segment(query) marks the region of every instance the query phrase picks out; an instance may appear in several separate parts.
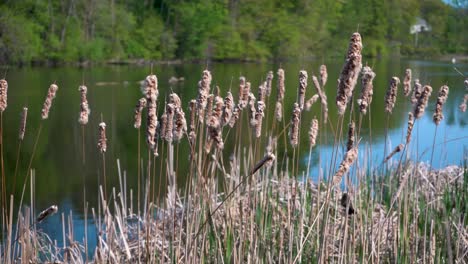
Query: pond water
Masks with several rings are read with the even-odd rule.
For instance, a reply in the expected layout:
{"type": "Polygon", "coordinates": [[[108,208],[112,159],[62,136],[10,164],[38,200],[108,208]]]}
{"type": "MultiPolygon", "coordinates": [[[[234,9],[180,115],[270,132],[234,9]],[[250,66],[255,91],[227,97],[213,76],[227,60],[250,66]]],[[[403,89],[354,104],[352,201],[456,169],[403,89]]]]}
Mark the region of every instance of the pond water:
{"type": "MultiPolygon", "coordinates": [[[[40,113],[47,89],[51,83],[56,82],[59,88],[48,119],[42,122],[42,129],[32,165],[35,171],[35,208],[39,210],[53,204],[59,205],[59,214],[73,212],[75,239],[82,240],[84,227],[83,222],[83,184],[85,184],[90,207],[96,207],[97,201],[98,179],[102,172],[101,156],[97,149],[98,125],[103,120],[107,125],[108,149],[106,155],[107,186],[118,186],[117,158],[127,177],[127,187],[135,190],[137,183],[137,144],[138,132],[133,126],[133,113],[136,102],[141,96],[139,83],[150,71],[149,66],[136,66],[132,65],[83,68],[16,68],[8,70],[7,77],[9,85],[7,110],[3,114],[4,162],[8,188],[18,196],[21,192],[26,172],[40,124],[40,113]],[[80,101],[78,86],[84,82],[88,89],[88,99],[91,110],[90,120],[84,129],[84,141],[81,127],[77,121],[80,101]],[[18,130],[21,110],[25,106],[29,108],[25,140],[21,145],[18,174],[14,191],[12,185],[18,150],[18,130]],[[85,151],[83,160],[83,142],[85,151]]],[[[416,122],[414,141],[408,150],[411,158],[430,163],[433,141],[435,145],[432,166],[438,168],[453,164],[459,165],[463,162],[468,144],[468,114],[457,110],[465,92],[463,84],[464,78],[454,70],[454,66],[468,77],[468,64],[453,64],[444,62],[403,60],[385,61],[368,61],[376,73],[374,84],[374,97],[370,112],[362,121],[361,146],[368,146],[372,140],[372,151],[361,150],[360,155],[371,164],[381,166],[386,141],[388,150],[403,142],[406,135],[407,113],[412,109],[408,98],[403,97],[400,84],[396,106],[393,113],[388,119],[384,111],[384,98],[391,76],[398,76],[403,81],[405,68],[412,68],[414,78],[419,78],[422,84],[430,84],[434,90],[424,116],[416,122]],[[432,118],[438,90],[443,83],[451,87],[448,100],[444,108],[445,119],[440,123],[434,140],[435,128],[432,118]],[[388,123],[388,132],[385,138],[388,123]]],[[[269,100],[266,123],[272,122],[276,95],[276,74],[279,64],[234,64],[217,63],[208,65],[213,77],[212,85],[219,85],[223,97],[230,88],[237,102],[238,82],[239,76],[245,76],[252,84],[252,90],[256,96],[258,86],[270,69],[275,73],[273,93],[269,100]]],[[[189,100],[197,97],[197,84],[206,65],[186,64],[182,65],[157,65],[152,68],[159,80],[159,116],[162,112],[162,102],[172,90],[180,95],[185,109],[189,100]],[[183,82],[172,85],[167,81],[173,76],[185,78],[183,82]]],[[[329,128],[321,131],[319,145],[312,150],[310,158],[311,169],[308,176],[315,180],[323,171],[329,168],[333,146],[332,129],[336,129],[337,118],[335,102],[337,80],[343,61],[327,62],[329,78],[325,89],[329,100],[330,116],[329,128]]],[[[306,98],[310,98],[315,93],[311,81],[312,74],[317,75],[321,62],[311,61],[299,63],[281,63],[286,75],[286,95],[284,103],[285,119],[289,122],[293,104],[296,99],[299,70],[304,69],[309,72],[309,87],[306,98]]],[[[311,118],[320,116],[320,104],[315,104],[310,112],[302,114],[300,158],[300,172],[298,177],[303,177],[309,161],[309,151],[307,135],[311,118]]],[[[186,138],[177,149],[177,172],[179,185],[183,185],[188,174],[188,144],[186,138]]],[[[62,238],[60,214],[37,226],[61,244],[62,238]]],[[[292,156],[292,150],[279,144],[278,152],[280,157],[292,156]]],[[[228,156],[234,145],[227,139],[225,152],[228,156]]],[[[89,236],[94,237],[95,229],[90,225],[89,236]]],[[[30,201],[28,189],[24,201],[30,201]]],[[[142,139],[142,150],[147,147],[142,139]]],[[[339,159],[343,155],[340,147],[339,159]]],[[[250,133],[245,133],[244,137],[248,138],[250,133]]],[[[356,92],[361,90],[358,84],[356,92]]]]}

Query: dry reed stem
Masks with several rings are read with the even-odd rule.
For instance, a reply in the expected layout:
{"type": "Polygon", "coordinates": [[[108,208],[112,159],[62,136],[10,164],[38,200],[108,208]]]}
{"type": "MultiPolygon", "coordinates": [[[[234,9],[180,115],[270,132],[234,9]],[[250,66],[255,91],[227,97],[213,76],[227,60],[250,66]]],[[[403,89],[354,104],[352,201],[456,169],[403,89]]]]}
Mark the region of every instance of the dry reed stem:
{"type": "Polygon", "coordinates": [[[189,106],[188,109],[190,114],[189,127],[189,136],[188,134],[189,141],[191,145],[194,145],[196,140],[196,113],[197,101],[193,99],[189,102],[189,106]]]}
{"type": "Polygon", "coordinates": [[[210,91],[210,87],[212,79],[211,73],[207,70],[203,70],[202,77],[198,84],[198,89],[197,106],[199,121],[200,123],[204,123],[205,111],[205,109],[207,105],[207,99],[209,95],[210,91]]]}
{"type": "Polygon", "coordinates": [[[361,35],[356,32],[351,37],[348,49],[346,61],[341,72],[338,82],[336,101],[337,106],[339,115],[343,115],[346,109],[347,104],[351,97],[357,81],[360,72],[362,67],[362,57],[361,53],[362,49],[362,42],[361,35]]]}
{"type": "Polygon", "coordinates": [[[146,99],[143,97],[139,99],[135,107],[134,114],[134,127],[138,129],[141,127],[142,115],[141,117],[143,109],[146,107],[147,103],[146,99]]]}
{"type": "Polygon", "coordinates": [[[23,107],[23,110],[21,116],[19,132],[19,140],[21,140],[21,142],[24,138],[26,128],[27,118],[28,109],[27,107],[23,107]]]}
{"type": "Polygon", "coordinates": [[[271,95],[272,87],[272,82],[274,77],[273,72],[274,71],[270,71],[267,73],[266,82],[265,80],[266,95],[269,97],[271,95]]]}
{"type": "Polygon", "coordinates": [[[358,150],[357,146],[356,146],[346,152],[344,157],[340,165],[338,170],[333,177],[333,185],[336,186],[341,183],[342,177],[348,172],[350,168],[356,160],[358,156],[358,150]]]}
{"type": "Polygon", "coordinates": [[[296,147],[298,144],[299,130],[299,126],[300,120],[301,110],[298,103],[294,103],[291,121],[291,125],[290,127],[289,134],[290,144],[294,147],[296,147]]]}
{"type": "Polygon", "coordinates": [[[421,95],[419,97],[414,109],[414,115],[416,119],[418,119],[422,117],[425,111],[425,109],[428,103],[429,98],[432,92],[432,87],[428,85],[425,85],[423,88],[421,95]]]}
{"type": "Polygon", "coordinates": [[[324,89],[324,87],[326,84],[328,77],[327,69],[326,65],[321,65],[319,70],[320,72],[320,84],[322,89],[324,89]]]}
{"type": "Polygon", "coordinates": [[[362,114],[366,114],[367,110],[370,105],[372,101],[373,91],[373,79],[374,79],[376,75],[369,66],[365,66],[362,70],[361,75],[361,80],[362,84],[360,97],[357,101],[358,105],[359,105],[360,111],[362,114]]]}
{"type": "Polygon", "coordinates": [[[222,112],[221,122],[222,126],[228,125],[230,121],[233,114],[234,104],[234,100],[231,92],[229,90],[225,98],[224,99],[224,104],[222,112]]]}
{"type": "Polygon", "coordinates": [[[258,101],[257,103],[257,107],[255,115],[255,135],[258,139],[261,135],[262,127],[262,121],[264,116],[265,104],[263,101],[258,101]]]}
{"type": "Polygon", "coordinates": [[[459,108],[461,112],[466,112],[467,108],[468,100],[468,94],[465,94],[462,102],[459,106],[459,108]]]}
{"type": "Polygon", "coordinates": [[[301,70],[299,74],[299,80],[298,95],[298,99],[299,107],[302,111],[304,109],[305,97],[307,86],[308,75],[306,71],[305,70],[301,70]]]}
{"type": "Polygon", "coordinates": [[[406,69],[405,72],[405,76],[403,82],[403,86],[404,94],[405,96],[409,96],[411,92],[411,87],[412,73],[411,69],[406,69]]]}
{"type": "Polygon", "coordinates": [[[1,79],[0,82],[0,112],[3,112],[7,107],[7,97],[8,87],[8,83],[5,79],[1,79]]]}
{"type": "Polygon", "coordinates": [[[55,205],[53,205],[49,207],[41,212],[36,219],[36,222],[39,223],[40,223],[48,217],[54,214],[58,211],[58,207],[55,205]]]}
{"type": "Polygon", "coordinates": [[[106,124],[103,122],[102,121],[99,125],[99,135],[98,144],[98,148],[101,153],[105,153],[107,149],[107,145],[106,130],[106,124]]]}
{"type": "Polygon", "coordinates": [[[78,122],[82,125],[86,125],[88,123],[90,111],[89,106],[86,95],[87,95],[87,87],[83,85],[81,85],[78,89],[81,95],[80,113],[78,122]]]}
{"type": "Polygon", "coordinates": [[[390,159],[397,153],[401,152],[404,148],[404,144],[399,144],[399,145],[395,147],[393,151],[384,159],[384,163],[388,161],[390,159]]]}
{"type": "Polygon", "coordinates": [[[310,147],[314,147],[316,144],[317,137],[318,135],[319,125],[318,120],[314,117],[311,122],[311,126],[309,131],[309,135],[310,147]]]}
{"type": "Polygon", "coordinates": [[[327,123],[328,115],[328,106],[327,97],[323,88],[324,87],[320,87],[317,77],[313,75],[312,78],[314,85],[319,96],[321,101],[322,108],[324,120],[323,122],[326,124],[327,123]]]}
{"type": "Polygon", "coordinates": [[[314,94],[316,95],[313,95],[310,99],[306,101],[305,105],[305,109],[306,111],[310,111],[311,108],[313,104],[317,102],[320,97],[319,94],[314,94]]]}
{"type": "Polygon", "coordinates": [[[406,140],[406,144],[408,144],[411,140],[411,136],[414,125],[414,116],[412,112],[409,112],[408,115],[408,120],[406,140]]]}
{"type": "Polygon", "coordinates": [[[348,126],[348,136],[347,147],[347,151],[351,150],[354,147],[355,143],[355,122],[353,121],[350,122],[348,126]]]}
{"type": "Polygon", "coordinates": [[[440,88],[437,99],[435,112],[433,115],[433,120],[436,125],[439,125],[441,120],[444,118],[443,111],[443,106],[447,100],[448,95],[449,91],[449,87],[446,85],[444,85],[440,88]]]}
{"type": "Polygon", "coordinates": [[[399,78],[397,77],[392,77],[391,81],[390,79],[390,84],[385,97],[385,112],[391,114],[395,105],[396,101],[398,86],[398,85],[400,82],[399,78]]]}
{"type": "Polygon", "coordinates": [[[278,101],[277,100],[275,107],[275,117],[277,121],[281,121],[282,119],[283,112],[282,107],[282,102],[278,101]]]}
{"type": "Polygon", "coordinates": [[[55,84],[51,84],[48,90],[48,92],[41,112],[41,116],[43,120],[47,119],[49,114],[50,109],[52,105],[52,102],[56,95],[57,89],[58,91],[58,86],[55,84]]]}

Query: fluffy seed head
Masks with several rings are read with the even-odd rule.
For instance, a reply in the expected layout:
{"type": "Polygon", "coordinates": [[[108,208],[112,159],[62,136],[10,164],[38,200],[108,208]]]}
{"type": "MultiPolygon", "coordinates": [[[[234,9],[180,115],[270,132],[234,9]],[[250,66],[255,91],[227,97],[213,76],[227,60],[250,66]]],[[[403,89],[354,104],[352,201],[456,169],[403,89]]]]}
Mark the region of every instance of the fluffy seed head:
{"type": "Polygon", "coordinates": [[[306,101],[305,106],[306,111],[310,111],[311,108],[314,103],[318,101],[319,97],[319,94],[314,94],[316,95],[313,95],[310,99],[306,101]]]}
{"type": "Polygon", "coordinates": [[[285,79],[284,70],[280,68],[277,72],[278,77],[277,88],[278,89],[277,94],[277,101],[283,101],[285,94],[285,79]]]}
{"type": "Polygon", "coordinates": [[[0,112],[2,112],[6,109],[7,105],[7,97],[8,87],[8,83],[5,79],[1,79],[0,82],[0,112]]]}
{"type": "Polygon", "coordinates": [[[358,149],[356,146],[351,149],[347,151],[340,165],[338,170],[333,177],[333,185],[336,186],[341,183],[342,177],[348,172],[350,168],[356,160],[358,156],[358,149]]]}
{"type": "Polygon", "coordinates": [[[228,124],[229,124],[230,121],[233,113],[234,105],[234,100],[231,92],[228,92],[226,97],[224,99],[224,105],[222,117],[222,125],[224,126],[228,124]]]}
{"type": "Polygon", "coordinates": [[[258,100],[261,101],[265,102],[266,94],[267,96],[266,87],[266,82],[265,82],[261,84],[258,89],[258,100]]]}
{"type": "Polygon", "coordinates": [[[154,150],[156,146],[155,138],[156,134],[156,130],[158,126],[158,124],[156,112],[157,105],[156,104],[156,97],[154,96],[149,96],[151,97],[145,99],[147,99],[147,131],[146,135],[147,139],[146,139],[148,146],[151,150],[154,150]]]}
{"type": "Polygon", "coordinates": [[[212,78],[211,74],[208,70],[204,70],[202,74],[202,77],[198,84],[198,89],[197,106],[198,114],[200,123],[204,123],[205,111],[205,109],[207,105],[207,99],[209,95],[212,78]]]}
{"type": "Polygon", "coordinates": [[[411,85],[412,73],[411,69],[406,69],[405,71],[405,75],[404,79],[403,84],[404,95],[408,97],[411,92],[411,85]]]}
{"type": "Polygon", "coordinates": [[[301,110],[298,103],[294,103],[292,116],[291,121],[291,123],[289,132],[290,144],[294,147],[298,146],[299,128],[300,118],[301,110]]]}
{"type": "Polygon", "coordinates": [[[412,95],[411,100],[413,107],[415,107],[418,102],[419,99],[421,95],[423,90],[422,88],[423,88],[419,81],[419,79],[415,79],[414,82],[414,86],[412,95]]]}
{"type": "Polygon", "coordinates": [[[134,113],[134,127],[138,129],[141,127],[141,121],[142,121],[141,117],[143,109],[146,107],[147,103],[146,99],[143,97],[139,99],[136,105],[134,113]]]}
{"type": "Polygon", "coordinates": [[[320,80],[321,88],[323,89],[326,84],[328,77],[327,69],[326,65],[321,65],[320,68],[320,80]]]}
{"type": "Polygon", "coordinates": [[[399,144],[385,159],[384,162],[386,162],[390,159],[397,153],[401,152],[404,148],[404,145],[403,144],[399,144]]]}
{"type": "Polygon", "coordinates": [[[99,135],[98,144],[98,148],[101,153],[105,153],[107,149],[107,145],[106,130],[106,124],[103,122],[102,121],[99,125],[99,135]]]}
{"type": "Polygon", "coordinates": [[[357,100],[358,106],[359,104],[360,111],[362,114],[366,114],[367,110],[370,105],[372,101],[373,91],[373,79],[374,79],[376,75],[369,66],[365,66],[362,71],[361,74],[361,79],[362,83],[361,92],[359,99],[357,100]]]}
{"type": "Polygon", "coordinates": [[[298,96],[299,106],[302,111],[304,109],[305,97],[307,85],[308,75],[306,71],[302,70],[301,70],[299,74],[299,81],[298,96]]]}
{"type": "Polygon", "coordinates": [[[257,103],[257,107],[255,115],[255,134],[256,138],[259,138],[261,135],[262,126],[262,122],[264,115],[265,103],[262,101],[258,101],[257,103]]]}
{"type": "Polygon", "coordinates": [[[440,88],[437,99],[435,112],[433,115],[433,120],[436,125],[439,125],[441,120],[444,118],[443,111],[443,106],[447,100],[448,95],[449,91],[449,87],[446,85],[444,85],[440,88]]]}
{"type": "Polygon", "coordinates": [[[239,119],[240,115],[240,111],[241,111],[239,107],[237,106],[235,106],[232,112],[232,115],[229,121],[229,125],[232,129],[233,128],[237,120],[239,119]]]}
{"type": "Polygon", "coordinates": [[[425,109],[428,103],[429,98],[432,92],[432,87],[428,85],[425,85],[423,88],[421,95],[419,97],[414,109],[414,115],[416,119],[418,119],[422,117],[425,111],[425,109]]]}
{"type": "Polygon", "coordinates": [[[176,109],[175,107],[174,122],[174,127],[173,136],[175,141],[180,141],[187,130],[187,124],[185,116],[185,114],[182,109],[181,107],[177,107],[176,109]]]}
{"type": "Polygon", "coordinates": [[[468,98],[468,94],[465,94],[462,102],[459,106],[460,111],[465,112],[466,112],[467,108],[468,98]]]}
{"type": "Polygon", "coordinates": [[[318,121],[315,117],[313,120],[312,118],[311,126],[309,132],[309,134],[310,146],[313,147],[316,145],[316,140],[318,135],[319,125],[318,121]]]}
{"type": "Polygon", "coordinates": [[[347,151],[351,150],[354,147],[355,143],[355,125],[354,121],[351,121],[348,126],[348,136],[347,147],[347,151]]]}
{"type": "Polygon", "coordinates": [[[23,110],[21,116],[19,132],[19,140],[23,140],[24,138],[26,126],[27,119],[27,115],[28,109],[27,107],[23,107],[23,110]]]}
{"type": "Polygon", "coordinates": [[[155,101],[157,98],[159,93],[158,88],[158,80],[156,76],[157,75],[148,75],[145,79],[145,80],[141,82],[141,87],[140,87],[143,94],[146,98],[147,100],[151,100],[154,96],[155,101]]]}
{"type": "Polygon", "coordinates": [[[412,112],[409,112],[408,115],[407,131],[406,140],[406,144],[408,144],[411,140],[411,136],[414,125],[414,116],[412,112]]]}
{"type": "Polygon", "coordinates": [[[272,82],[274,77],[273,75],[273,71],[269,71],[267,74],[265,85],[266,89],[266,95],[269,96],[270,96],[272,88],[272,82]]]}
{"type": "Polygon", "coordinates": [[[58,89],[58,86],[55,84],[51,84],[48,90],[48,92],[41,112],[41,116],[43,120],[47,119],[49,114],[50,108],[51,108],[53,99],[56,97],[56,93],[58,89]]]}
{"type": "Polygon", "coordinates": [[[170,103],[169,102],[166,106],[167,122],[165,129],[164,136],[165,134],[165,138],[164,138],[167,142],[172,143],[173,139],[174,122],[175,108],[174,104],[170,103]]]}
{"type": "Polygon", "coordinates": [[[80,113],[78,122],[82,125],[84,125],[88,123],[88,122],[90,111],[86,95],[87,95],[87,87],[83,85],[78,87],[81,94],[81,100],[80,109],[80,113]]]}
{"type": "Polygon", "coordinates": [[[390,79],[390,84],[385,97],[385,112],[389,113],[391,114],[395,105],[396,101],[398,85],[400,82],[399,78],[397,77],[392,77],[391,81],[390,79]]]}

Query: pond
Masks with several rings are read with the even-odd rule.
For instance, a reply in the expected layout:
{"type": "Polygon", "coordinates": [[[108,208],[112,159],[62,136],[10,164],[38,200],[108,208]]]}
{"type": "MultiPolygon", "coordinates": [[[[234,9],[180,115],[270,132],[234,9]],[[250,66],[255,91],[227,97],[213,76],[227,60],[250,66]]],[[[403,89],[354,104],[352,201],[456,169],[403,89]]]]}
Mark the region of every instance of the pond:
{"type": "MultiPolygon", "coordinates": [[[[58,205],[60,213],[37,226],[62,244],[61,214],[73,213],[75,239],[81,242],[84,230],[83,209],[83,186],[86,186],[89,207],[97,206],[98,180],[102,173],[103,163],[97,147],[98,125],[102,120],[106,123],[108,143],[105,159],[107,186],[119,186],[117,159],[126,178],[127,189],[137,190],[138,132],[133,126],[134,107],[141,95],[139,84],[150,72],[150,66],[125,66],[99,66],[88,68],[63,67],[59,68],[13,68],[8,70],[8,108],[3,114],[4,159],[6,180],[9,193],[14,192],[16,197],[20,196],[40,125],[42,126],[32,165],[35,172],[34,200],[36,212],[53,204],[58,205]],[[83,82],[88,88],[88,100],[91,111],[89,122],[83,129],[78,122],[80,99],[78,88],[83,82]],[[59,88],[48,119],[41,122],[40,114],[49,84],[57,82],[59,88]],[[22,107],[29,107],[25,140],[19,145],[18,130],[22,107]],[[17,179],[13,180],[18,156],[19,160],[17,179]]],[[[432,168],[440,168],[452,164],[461,165],[466,156],[466,148],[468,144],[468,113],[461,113],[458,108],[466,92],[463,84],[464,78],[453,68],[455,67],[468,77],[468,65],[434,61],[394,60],[388,61],[376,60],[367,62],[375,70],[374,93],[370,113],[362,118],[360,159],[364,160],[373,167],[381,167],[386,144],[387,153],[406,138],[407,114],[412,109],[409,98],[404,97],[400,85],[395,110],[388,118],[384,111],[384,98],[391,76],[397,76],[403,81],[405,68],[412,69],[414,79],[419,78],[422,84],[430,84],[434,90],[424,116],[417,121],[414,132],[416,136],[408,151],[411,159],[430,163],[432,154],[432,168]],[[432,120],[438,89],[446,83],[451,89],[444,110],[444,119],[437,129],[432,120]]],[[[299,63],[263,64],[238,64],[216,63],[207,65],[213,76],[212,86],[219,86],[222,97],[231,89],[237,103],[239,76],[245,76],[252,85],[252,90],[256,96],[259,84],[265,80],[267,72],[271,70],[275,73],[273,92],[267,103],[265,127],[271,126],[274,114],[274,102],[276,98],[276,71],[280,66],[285,70],[286,90],[284,105],[284,124],[289,122],[293,104],[296,100],[299,70],[304,69],[309,72],[309,86],[306,97],[310,98],[315,92],[311,80],[312,75],[319,75],[320,61],[308,61],[299,63]]],[[[343,64],[341,60],[327,63],[329,77],[325,88],[328,98],[330,113],[327,128],[321,130],[318,146],[309,151],[307,135],[312,117],[321,117],[320,103],[316,103],[311,110],[302,114],[301,145],[296,155],[300,157],[298,177],[310,177],[316,181],[330,166],[334,143],[332,132],[336,127],[338,117],[335,102],[337,80],[343,64]],[[309,175],[304,175],[310,162],[309,175]]],[[[206,65],[186,64],[182,65],[155,65],[152,70],[157,75],[159,82],[158,116],[162,115],[164,99],[173,91],[181,96],[183,107],[187,111],[188,101],[197,97],[197,84],[206,65]],[[184,80],[170,85],[169,79],[174,76],[184,80]]],[[[189,146],[185,137],[176,148],[176,167],[179,186],[183,186],[188,174],[189,146]]],[[[278,157],[291,157],[293,152],[290,146],[282,144],[282,138],[278,143],[278,157]]],[[[156,167],[164,176],[165,164],[163,154],[156,162],[156,167]]],[[[227,159],[234,146],[227,136],[224,154],[227,159]]],[[[147,157],[143,130],[141,134],[142,157],[147,157]]],[[[90,220],[88,228],[90,237],[94,237],[95,231],[90,220]]],[[[247,132],[243,134],[244,140],[256,140],[247,132]]],[[[28,185],[24,200],[30,201],[28,185]]],[[[259,145],[266,145],[266,137],[262,137],[259,145]]],[[[338,159],[342,156],[342,148],[339,148],[338,159]]],[[[354,94],[360,91],[360,81],[354,94]]],[[[344,134],[348,120],[346,114],[344,134]]],[[[163,175],[161,185],[166,185],[163,175]]],[[[15,198],[16,206],[19,199],[15,198]]],[[[144,165],[147,159],[143,158],[144,165]]]]}

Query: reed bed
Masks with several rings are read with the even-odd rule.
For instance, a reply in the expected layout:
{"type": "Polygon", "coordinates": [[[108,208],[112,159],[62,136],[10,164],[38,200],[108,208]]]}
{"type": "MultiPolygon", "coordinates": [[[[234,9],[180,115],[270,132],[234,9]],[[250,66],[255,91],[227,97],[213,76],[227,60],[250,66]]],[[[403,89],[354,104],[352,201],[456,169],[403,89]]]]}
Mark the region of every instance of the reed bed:
{"type": "MultiPolygon", "coordinates": [[[[138,166],[146,163],[148,169],[141,172],[142,184],[140,189],[140,167],[138,171],[138,195],[134,197],[133,190],[126,185],[128,175],[122,173],[119,162],[117,175],[106,175],[105,154],[107,150],[106,124],[102,120],[98,127],[98,155],[102,156],[104,181],[100,187],[98,204],[91,207],[92,218],[96,231],[97,244],[89,257],[86,243],[74,235],[72,215],[61,214],[63,242],[60,246],[35,225],[58,215],[56,206],[48,207],[36,217],[34,208],[20,206],[13,226],[13,194],[10,198],[9,212],[4,213],[6,234],[1,247],[1,262],[6,263],[209,263],[426,263],[442,262],[463,263],[468,259],[468,220],[466,216],[468,191],[468,165],[450,166],[437,170],[430,164],[406,158],[405,152],[412,148],[413,126],[424,114],[433,88],[415,79],[411,100],[414,109],[408,114],[405,142],[399,144],[384,159],[385,171],[378,165],[369,166],[367,153],[372,152],[372,141],[361,137],[362,116],[370,112],[375,74],[369,66],[362,68],[362,41],[360,33],[353,33],[337,87],[337,111],[342,124],[336,127],[328,122],[328,105],[325,91],[328,75],[326,66],[321,64],[318,77],[311,75],[315,92],[307,91],[308,77],[306,70],[299,71],[297,98],[290,112],[284,114],[285,82],[285,69],[277,69],[276,101],[269,107],[269,97],[273,92],[274,71],[267,72],[265,81],[258,84],[257,99],[246,77],[240,77],[237,104],[231,91],[222,96],[219,87],[213,89],[211,72],[207,69],[202,72],[196,99],[183,98],[171,91],[158,119],[158,78],[151,73],[140,85],[144,96],[138,100],[134,111],[134,128],[146,130],[147,151],[148,159],[138,157],[138,166]],[[313,182],[309,177],[311,160],[324,144],[321,134],[334,137],[333,156],[328,168],[321,167],[324,176],[313,182]],[[178,147],[184,143],[190,146],[188,182],[182,190],[177,186],[178,160],[188,158],[179,156],[178,147]],[[300,168],[300,149],[309,147],[307,171],[300,168]],[[356,106],[348,103],[352,100],[359,76],[361,76],[361,93],[356,106]],[[319,99],[322,108],[311,120],[303,110],[309,111],[319,99]],[[301,140],[301,124],[311,124],[306,140],[301,140]],[[119,186],[106,187],[106,177],[118,177],[119,186]],[[348,134],[343,132],[344,113],[349,110],[348,134]],[[155,193],[155,187],[167,189],[163,196],[155,193]],[[142,125],[142,112],[147,109],[147,123],[142,125]],[[275,110],[272,123],[268,119],[268,110],[275,110]],[[354,108],[360,111],[359,122],[354,119],[354,108]],[[188,123],[183,101],[188,102],[188,123]],[[284,137],[285,151],[278,148],[284,137]],[[224,147],[228,141],[233,148],[224,147]]],[[[393,77],[385,97],[387,119],[392,114],[397,98],[398,77],[393,77]]],[[[443,120],[443,107],[448,95],[448,86],[443,85],[439,92],[434,115],[435,129],[443,120]]],[[[54,83],[49,90],[42,115],[47,117],[57,87],[54,83]]],[[[403,83],[404,93],[407,97],[411,92],[411,69],[407,69],[403,83]]],[[[86,89],[81,88],[82,105],[80,117],[86,115],[86,89]]],[[[35,174],[33,170],[28,176],[30,188],[34,190],[35,174]]]]}

